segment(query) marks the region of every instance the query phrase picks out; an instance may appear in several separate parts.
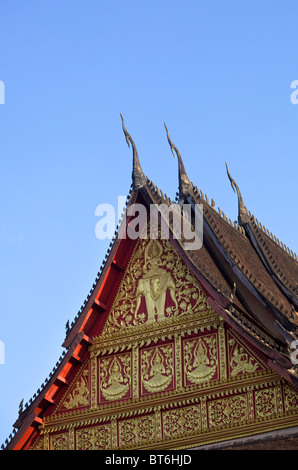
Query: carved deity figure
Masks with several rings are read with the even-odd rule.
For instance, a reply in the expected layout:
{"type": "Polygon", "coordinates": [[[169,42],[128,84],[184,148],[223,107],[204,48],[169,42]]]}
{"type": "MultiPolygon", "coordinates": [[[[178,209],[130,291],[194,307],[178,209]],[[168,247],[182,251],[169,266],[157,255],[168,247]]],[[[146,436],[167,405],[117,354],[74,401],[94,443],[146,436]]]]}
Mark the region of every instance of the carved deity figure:
{"type": "MultiPolygon", "coordinates": [[[[87,406],[89,403],[89,390],[83,377],[80,377],[80,378],[77,382],[75,387],[71,395],[65,400],[64,404],[65,408],[69,409],[74,408],[80,406],[87,406]]],[[[89,373],[85,370],[83,375],[87,375],[89,373]]]]}
{"type": "Polygon", "coordinates": [[[234,376],[241,372],[253,373],[258,368],[258,364],[257,362],[253,363],[253,361],[252,357],[248,357],[248,355],[241,346],[238,350],[238,345],[236,345],[231,360],[231,368],[232,366],[231,376],[234,376]]]}
{"type": "Polygon", "coordinates": [[[144,297],[146,304],[148,317],[147,318],[147,322],[153,322],[160,319],[163,319],[165,315],[166,292],[169,290],[171,298],[175,305],[176,310],[178,307],[175,295],[175,283],[171,274],[164,269],[159,267],[159,260],[162,250],[160,244],[154,240],[148,245],[145,255],[145,262],[144,269],[145,273],[138,283],[136,293],[136,297],[137,301],[136,306],[136,314],[137,316],[140,306],[142,297],[144,297]]]}
{"type": "Polygon", "coordinates": [[[214,347],[213,342],[215,341],[211,338],[205,338],[205,341],[209,341],[209,352],[210,358],[208,355],[208,351],[206,345],[200,337],[194,350],[193,361],[187,365],[187,377],[192,383],[196,383],[208,380],[213,376],[216,370],[216,357],[214,353],[214,347]]]}
{"type": "Polygon", "coordinates": [[[164,360],[161,354],[157,348],[151,358],[150,365],[149,379],[143,379],[144,386],[148,391],[152,392],[164,390],[170,383],[172,379],[172,375],[171,370],[167,371],[164,364],[164,360]]]}
{"type": "Polygon", "coordinates": [[[104,377],[105,380],[103,380],[100,387],[103,395],[106,399],[111,400],[122,398],[127,392],[129,388],[129,382],[128,378],[123,376],[121,369],[121,365],[118,359],[115,357],[112,361],[108,370],[104,377]]]}

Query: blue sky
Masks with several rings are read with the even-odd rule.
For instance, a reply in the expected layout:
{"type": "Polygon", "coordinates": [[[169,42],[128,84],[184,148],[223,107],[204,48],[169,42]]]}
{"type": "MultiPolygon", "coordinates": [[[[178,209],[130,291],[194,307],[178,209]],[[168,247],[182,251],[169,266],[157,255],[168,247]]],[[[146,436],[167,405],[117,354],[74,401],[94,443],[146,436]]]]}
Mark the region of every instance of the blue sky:
{"type": "Polygon", "coordinates": [[[127,195],[131,182],[132,151],[127,146],[122,130],[120,116],[122,111],[127,129],[135,141],[144,172],[170,197],[174,199],[177,188],[177,162],[170,151],[164,127],[165,121],[172,140],[181,153],[189,178],[233,220],[237,219],[237,198],[226,175],[225,160],[241,190],[246,206],[269,230],[294,251],[298,253],[297,232],[297,148],[298,106],[291,102],[291,82],[298,79],[298,6],[296,1],[200,1],[153,0],[149,1],[91,0],[2,0],[0,7],[0,80],[5,84],[5,104],[0,104],[0,260],[0,340],[5,344],[5,364],[0,364],[0,444],[7,438],[17,417],[19,401],[30,399],[50,372],[61,354],[67,320],[72,321],[91,288],[110,240],[99,241],[95,235],[95,208],[102,203],[117,204],[118,195],[127,195]]]}

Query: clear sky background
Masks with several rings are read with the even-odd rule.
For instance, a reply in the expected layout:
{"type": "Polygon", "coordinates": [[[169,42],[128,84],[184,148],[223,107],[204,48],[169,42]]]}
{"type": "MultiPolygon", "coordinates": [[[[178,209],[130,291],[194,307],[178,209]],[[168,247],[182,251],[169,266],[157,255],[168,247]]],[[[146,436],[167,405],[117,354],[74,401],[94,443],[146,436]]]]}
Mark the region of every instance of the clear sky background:
{"type": "Polygon", "coordinates": [[[103,203],[117,204],[118,195],[127,195],[131,184],[132,150],[128,148],[122,131],[120,113],[124,116],[126,127],[136,144],[144,173],[174,200],[178,182],[177,162],[170,151],[164,127],[165,121],[172,140],[181,153],[189,178],[233,220],[237,219],[237,198],[226,175],[225,160],[240,189],[246,206],[269,230],[294,251],[298,252],[297,234],[298,106],[291,102],[291,82],[298,79],[298,1],[149,0],[1,0],[0,7],[0,79],[5,84],[5,104],[0,105],[0,339],[5,344],[5,364],[0,364],[0,445],[7,438],[17,417],[20,399],[29,400],[49,374],[61,354],[67,320],[73,320],[90,290],[109,244],[109,240],[99,241],[95,235],[97,205],[103,203]]]}

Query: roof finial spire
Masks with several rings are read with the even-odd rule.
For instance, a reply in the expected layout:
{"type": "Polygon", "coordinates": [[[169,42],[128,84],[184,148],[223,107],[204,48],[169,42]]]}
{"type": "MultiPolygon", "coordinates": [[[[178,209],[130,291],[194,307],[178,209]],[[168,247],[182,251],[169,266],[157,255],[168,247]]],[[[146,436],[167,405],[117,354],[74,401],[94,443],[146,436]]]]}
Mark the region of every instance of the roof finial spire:
{"type": "Polygon", "coordinates": [[[227,163],[225,163],[228,176],[233,190],[237,192],[238,198],[238,222],[240,225],[247,222],[249,217],[247,209],[242,198],[242,196],[240,190],[238,186],[234,180],[230,175],[227,163]]]}
{"type": "Polygon", "coordinates": [[[132,174],[133,188],[135,189],[139,189],[143,187],[146,183],[145,175],[144,175],[140,164],[138,155],[136,147],[134,142],[130,135],[127,131],[124,124],[124,120],[122,114],[120,113],[122,124],[123,131],[125,135],[126,141],[129,147],[131,142],[133,149],[133,169],[132,174]]]}
{"type": "Polygon", "coordinates": [[[164,124],[167,134],[168,141],[171,148],[171,150],[174,156],[175,156],[174,151],[175,150],[177,156],[179,168],[179,198],[182,198],[189,195],[190,187],[191,189],[191,184],[189,180],[186,172],[184,166],[180,153],[176,147],[172,142],[170,138],[168,130],[166,125],[164,122],[164,124]]]}

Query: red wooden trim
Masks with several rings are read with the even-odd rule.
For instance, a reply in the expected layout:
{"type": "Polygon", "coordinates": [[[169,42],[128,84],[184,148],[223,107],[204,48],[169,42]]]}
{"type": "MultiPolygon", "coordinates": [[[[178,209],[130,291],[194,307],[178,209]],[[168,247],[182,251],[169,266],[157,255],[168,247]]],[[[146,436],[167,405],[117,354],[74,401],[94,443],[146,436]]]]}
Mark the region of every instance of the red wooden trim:
{"type": "Polygon", "coordinates": [[[94,304],[104,310],[107,310],[107,306],[104,303],[97,299],[95,299],[94,302],[94,304]]]}
{"type": "Polygon", "coordinates": [[[61,384],[69,385],[70,383],[69,381],[60,375],[59,374],[56,378],[55,382],[57,381],[63,383],[61,384]]]}

